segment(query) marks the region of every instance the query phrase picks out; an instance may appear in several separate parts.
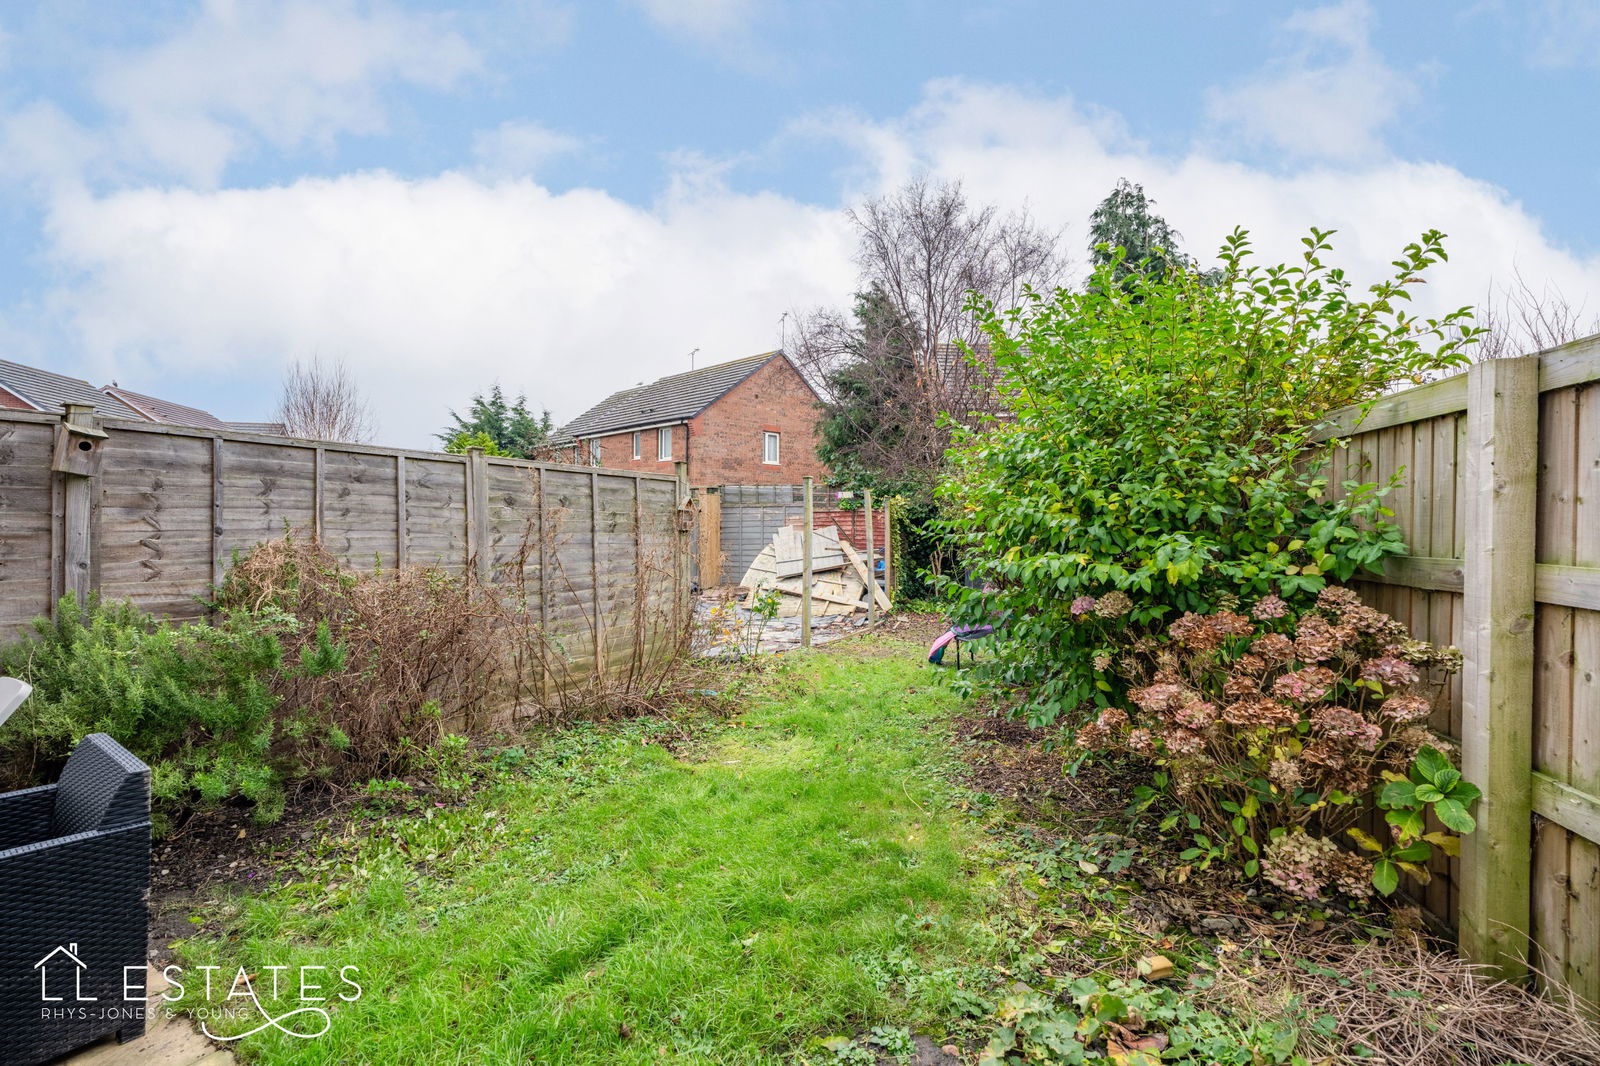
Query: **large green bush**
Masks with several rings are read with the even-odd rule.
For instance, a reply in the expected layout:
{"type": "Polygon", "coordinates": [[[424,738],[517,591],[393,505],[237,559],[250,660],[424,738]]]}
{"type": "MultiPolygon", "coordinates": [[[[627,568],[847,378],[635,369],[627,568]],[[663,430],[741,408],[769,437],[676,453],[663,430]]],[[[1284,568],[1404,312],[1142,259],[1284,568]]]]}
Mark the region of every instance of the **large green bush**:
{"type": "Polygon", "coordinates": [[[1157,628],[1186,611],[1203,612],[1272,593],[1296,613],[1309,608],[1330,576],[1343,580],[1405,549],[1380,500],[1387,486],[1353,485],[1331,494],[1307,446],[1321,414],[1464,362],[1466,308],[1433,320],[1407,315],[1405,305],[1428,266],[1444,258],[1440,233],[1429,232],[1401,253],[1394,276],[1359,295],[1343,271],[1323,263],[1328,234],[1313,230],[1299,263],[1265,267],[1251,265],[1248,236],[1237,230],[1221,248],[1222,271],[1204,275],[1182,270],[1118,280],[1115,255],[1082,289],[1030,295],[1013,311],[976,306],[996,365],[1005,412],[957,435],[951,479],[941,488],[948,533],[962,554],[970,588],[951,588],[966,622],[1005,620],[995,656],[982,660],[962,681],[1019,695],[1035,724],[1066,717],[1079,725],[1093,708],[1124,703],[1125,683],[1107,668],[1114,635],[1157,628]],[[1100,625],[1076,625],[1093,597],[1100,625]]]}
{"type": "Polygon", "coordinates": [[[25,678],[36,691],[0,737],[0,764],[12,786],[51,776],[81,737],[94,731],[109,734],[152,766],[152,793],[159,818],[194,804],[212,804],[238,796],[253,801],[259,818],[273,819],[282,809],[285,782],[322,769],[328,757],[348,744],[339,730],[314,724],[298,709],[284,707],[275,689],[286,675],[320,667],[285,663],[282,638],[299,627],[295,619],[274,610],[225,612],[213,623],[162,624],[126,604],[93,602],[83,608],[69,597],[60,602],[55,620],[38,618],[32,636],[0,651],[0,672],[25,678]]]}

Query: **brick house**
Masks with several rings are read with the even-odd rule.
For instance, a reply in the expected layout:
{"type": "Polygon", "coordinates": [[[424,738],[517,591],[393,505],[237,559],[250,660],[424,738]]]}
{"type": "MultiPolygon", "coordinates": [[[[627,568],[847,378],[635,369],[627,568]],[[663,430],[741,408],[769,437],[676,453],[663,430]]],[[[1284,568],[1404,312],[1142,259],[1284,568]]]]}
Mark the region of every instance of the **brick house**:
{"type": "Polygon", "coordinates": [[[817,395],[782,351],[773,351],[667,377],[615,393],[564,426],[552,441],[561,460],[618,469],[671,472],[676,461],[687,461],[690,485],[793,485],[809,474],[822,482],[828,473],[816,454],[820,413],[817,395]]]}

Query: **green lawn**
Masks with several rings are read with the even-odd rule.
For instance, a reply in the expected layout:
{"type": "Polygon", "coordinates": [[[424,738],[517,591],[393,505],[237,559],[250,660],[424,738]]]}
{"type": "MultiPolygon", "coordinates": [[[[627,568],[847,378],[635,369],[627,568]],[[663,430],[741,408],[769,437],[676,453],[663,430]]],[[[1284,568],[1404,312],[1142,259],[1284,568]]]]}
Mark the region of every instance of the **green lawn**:
{"type": "Polygon", "coordinates": [[[655,720],[566,731],[502,755],[493,785],[459,806],[374,821],[345,840],[307,844],[295,882],[218,905],[204,917],[226,931],[182,946],[185,963],[238,967],[358,966],[363,995],[336,1007],[328,1034],[302,1041],[268,1030],[235,1044],[244,1058],[273,1063],[787,1063],[831,1034],[856,1035],[879,1023],[933,1031],[961,1005],[967,967],[982,954],[978,919],[990,893],[963,859],[979,832],[969,819],[950,817],[952,755],[942,729],[957,700],[932,680],[914,646],[867,638],[834,652],[787,659],[772,672],[743,713],[702,733],[676,757],[660,744],[678,735],[674,726],[655,720]]]}

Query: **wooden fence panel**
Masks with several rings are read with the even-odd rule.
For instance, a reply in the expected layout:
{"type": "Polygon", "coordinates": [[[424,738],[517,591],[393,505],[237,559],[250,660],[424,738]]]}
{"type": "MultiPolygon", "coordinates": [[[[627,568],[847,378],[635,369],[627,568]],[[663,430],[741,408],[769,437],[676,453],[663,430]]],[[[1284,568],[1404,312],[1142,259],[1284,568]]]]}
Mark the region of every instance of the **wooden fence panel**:
{"type": "Polygon", "coordinates": [[[527,609],[565,653],[569,678],[586,676],[597,664],[612,672],[634,668],[642,654],[663,650],[671,634],[662,621],[683,622],[687,587],[680,570],[692,547],[691,530],[678,524],[679,482],[674,478],[471,455],[462,456],[108,421],[99,474],[68,483],[49,468],[59,415],[3,412],[0,419],[0,632],[7,636],[52,607],[67,587],[67,557],[86,545],[82,584],[161,616],[197,618],[234,555],[286,534],[319,538],[348,568],[370,571],[406,566],[438,566],[458,573],[473,559],[492,582],[520,581],[527,609]],[[74,511],[63,503],[68,496],[86,503],[74,511]]]}
{"type": "Polygon", "coordinates": [[[593,476],[587,472],[551,469],[545,472],[544,489],[545,519],[544,534],[549,545],[546,632],[556,643],[573,671],[586,674],[595,664],[595,559],[593,540],[593,476]]]}
{"type": "MultiPolygon", "coordinates": [[[[305,537],[315,532],[318,453],[312,446],[222,439],[213,456],[222,469],[215,473],[215,483],[220,495],[220,529],[218,548],[223,566],[260,543],[289,534],[305,537]]],[[[157,434],[139,433],[140,440],[157,434]]]]}
{"type": "Polygon", "coordinates": [[[404,506],[407,556],[411,565],[437,566],[457,572],[465,568],[468,556],[466,498],[467,474],[465,460],[453,458],[408,458],[405,468],[406,489],[404,506]]]}
{"type": "Polygon", "coordinates": [[[625,668],[633,653],[635,627],[640,623],[634,611],[639,601],[636,592],[643,577],[637,563],[639,541],[636,520],[635,498],[637,483],[634,479],[596,473],[594,487],[595,541],[598,563],[596,599],[602,646],[602,656],[608,669],[625,668]]]}
{"type": "MultiPolygon", "coordinates": [[[[1465,425],[1462,413],[1447,414],[1351,436],[1347,445],[1332,450],[1330,481],[1384,484],[1397,475],[1401,480],[1386,500],[1406,535],[1410,560],[1459,560],[1461,552],[1455,519],[1458,490],[1458,448],[1465,425]]],[[[1454,591],[1394,583],[1405,578],[1406,567],[1392,565],[1385,581],[1358,581],[1355,585],[1369,603],[1405,623],[1416,636],[1442,644],[1459,646],[1460,583],[1457,574],[1454,591]]],[[[1425,908],[1447,925],[1453,925],[1458,903],[1459,860],[1437,853],[1430,864],[1431,881],[1418,893],[1425,908]]],[[[1443,680],[1429,725],[1450,738],[1460,737],[1460,676],[1443,680]]],[[[1368,831],[1387,833],[1375,817],[1368,831]]]]}
{"type": "Polygon", "coordinates": [[[152,613],[195,618],[202,612],[194,596],[211,585],[213,565],[212,446],[208,438],[121,433],[106,441],[100,485],[99,567],[99,589],[105,598],[133,600],[152,613]]]}
{"type": "Polygon", "coordinates": [[[540,554],[537,549],[539,501],[539,471],[535,467],[490,459],[487,466],[488,511],[487,522],[490,565],[495,579],[504,582],[516,580],[515,567],[522,566],[521,580],[527,584],[531,596],[537,597],[540,561],[540,554]],[[525,541],[532,550],[523,551],[525,541]]]}
{"type": "Polygon", "coordinates": [[[43,421],[0,421],[0,632],[10,633],[48,611],[59,593],[53,545],[54,515],[59,511],[60,501],[54,498],[50,468],[54,426],[43,421]]]}
{"type": "MultiPolygon", "coordinates": [[[[802,486],[748,486],[726,485],[721,487],[720,544],[722,560],[720,584],[738,584],[756,556],[771,540],[772,536],[792,518],[802,517],[804,511],[802,486]]],[[[717,582],[702,576],[702,583],[709,585],[717,582]]]]}
{"type": "MultiPolygon", "coordinates": [[[[1600,794],[1600,708],[1593,675],[1600,666],[1600,611],[1558,603],[1540,603],[1537,608],[1535,635],[1536,676],[1534,769],[1587,795],[1600,794]]],[[[1563,567],[1600,568],[1600,485],[1595,474],[1600,452],[1600,387],[1588,382],[1548,391],[1540,397],[1540,468],[1538,494],[1537,563],[1563,567]]],[[[1600,845],[1551,820],[1540,826],[1535,840],[1534,935],[1542,967],[1564,976],[1575,992],[1596,1003],[1600,996],[1600,845]]]]}
{"type": "Polygon", "coordinates": [[[359,570],[393,569],[398,563],[398,502],[395,491],[396,480],[395,457],[325,447],[321,460],[319,493],[320,531],[323,545],[344,565],[359,570]]]}
{"type": "Polygon", "coordinates": [[[1472,390],[1468,381],[1509,381],[1510,367],[1487,367],[1384,399],[1368,408],[1335,412],[1323,437],[1347,440],[1330,451],[1330,481],[1377,481],[1403,470],[1406,484],[1393,493],[1393,510],[1406,535],[1410,554],[1358,586],[1375,605],[1404,620],[1423,638],[1464,648],[1472,662],[1452,683],[1430,724],[1463,743],[1490,792],[1478,813],[1503,809],[1531,790],[1533,812],[1525,875],[1517,874],[1517,859],[1494,847],[1493,832],[1470,842],[1463,860],[1435,865],[1436,878],[1421,894],[1427,908],[1446,920],[1462,919],[1464,949],[1492,962],[1516,937],[1492,944],[1491,925],[1530,934],[1533,964],[1593,1003],[1600,1003],[1600,622],[1600,337],[1537,355],[1538,392],[1501,411],[1513,435],[1536,426],[1537,457],[1496,467],[1485,466],[1482,451],[1468,452],[1468,421],[1485,417],[1480,407],[1504,404],[1500,387],[1472,390]],[[1463,591],[1527,565],[1533,568],[1532,610],[1494,616],[1493,601],[1464,602],[1463,591]],[[1532,485],[1531,527],[1493,541],[1491,507],[1532,485]],[[1514,684],[1518,675],[1531,676],[1531,697],[1494,705],[1496,685],[1514,684]],[[1476,915],[1486,894],[1508,919],[1476,915]],[[1462,884],[1475,878],[1474,891],[1463,898],[1462,884]],[[1470,537],[1477,536],[1477,555],[1467,554],[1470,537]]]}

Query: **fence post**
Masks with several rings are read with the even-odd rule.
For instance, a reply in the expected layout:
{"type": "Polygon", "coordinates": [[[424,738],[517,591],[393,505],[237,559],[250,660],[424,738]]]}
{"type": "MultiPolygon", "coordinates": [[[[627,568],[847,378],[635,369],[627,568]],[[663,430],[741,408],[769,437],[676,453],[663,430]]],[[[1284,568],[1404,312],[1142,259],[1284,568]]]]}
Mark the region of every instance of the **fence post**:
{"type": "Polygon", "coordinates": [[[536,511],[539,590],[539,636],[541,679],[541,704],[549,708],[554,684],[550,665],[553,643],[550,633],[549,580],[549,550],[550,536],[547,532],[546,521],[546,501],[545,468],[541,466],[535,468],[537,480],[537,507],[536,511]]]}
{"type": "Polygon", "coordinates": [[[687,608],[692,612],[690,569],[690,537],[692,533],[692,500],[688,476],[688,462],[679,460],[675,464],[676,484],[675,541],[675,572],[677,585],[675,598],[678,605],[677,632],[680,637],[684,632],[686,617],[683,612],[687,608]]]}
{"type": "Polygon", "coordinates": [[[223,439],[219,435],[211,438],[211,509],[210,548],[212,583],[217,590],[223,585],[226,561],[223,550],[223,539],[225,528],[224,494],[225,490],[224,449],[223,439]]]}
{"type": "MultiPolygon", "coordinates": [[[[66,404],[61,424],[56,427],[51,465],[52,471],[60,476],[62,499],[59,558],[51,561],[60,567],[60,587],[63,597],[72,595],[80,606],[85,604],[94,586],[94,484],[106,435],[96,424],[93,405],[66,404]]],[[[55,613],[56,605],[51,603],[51,615],[55,613]]]]}
{"type": "Polygon", "coordinates": [[[1464,776],[1484,790],[1476,808],[1477,830],[1463,842],[1459,945],[1469,959],[1494,966],[1507,980],[1526,976],[1531,918],[1531,820],[1535,534],[1538,470],[1539,361],[1531,357],[1482,361],[1470,368],[1463,483],[1469,492],[1465,512],[1462,758],[1464,776]]]}
{"type": "Polygon", "coordinates": [[[600,474],[596,470],[590,472],[590,531],[591,597],[594,625],[595,677],[602,679],[608,675],[607,663],[608,655],[606,624],[601,588],[600,567],[600,474]]]}
{"type": "Polygon", "coordinates": [[[885,594],[892,606],[894,595],[894,560],[893,547],[894,539],[892,529],[892,498],[883,504],[884,529],[885,594]]]}
{"type": "Polygon", "coordinates": [[[323,543],[323,494],[325,459],[325,452],[323,446],[319,445],[313,448],[312,518],[313,539],[320,547],[323,543]]]}
{"type": "Polygon", "coordinates": [[[715,485],[700,489],[698,519],[699,523],[697,561],[699,572],[699,583],[702,589],[721,584],[721,496],[715,485]]]}
{"type": "Polygon", "coordinates": [[[811,627],[813,579],[812,527],[814,518],[813,497],[813,478],[805,475],[803,496],[802,561],[801,622],[801,646],[808,648],[812,645],[811,627]]]}
{"type": "Polygon", "coordinates": [[[468,528],[468,559],[474,560],[479,578],[486,581],[490,578],[492,561],[488,547],[488,503],[486,452],[482,447],[470,447],[467,453],[466,506],[468,528]]]}
{"type": "Polygon", "coordinates": [[[865,550],[868,581],[867,596],[867,620],[869,625],[874,621],[875,615],[876,587],[877,578],[876,573],[875,538],[871,489],[865,489],[863,497],[863,511],[865,518],[865,550]]]}
{"type": "Polygon", "coordinates": [[[408,565],[408,534],[406,457],[401,455],[396,457],[395,489],[396,507],[396,543],[395,570],[405,570],[408,565]]]}

